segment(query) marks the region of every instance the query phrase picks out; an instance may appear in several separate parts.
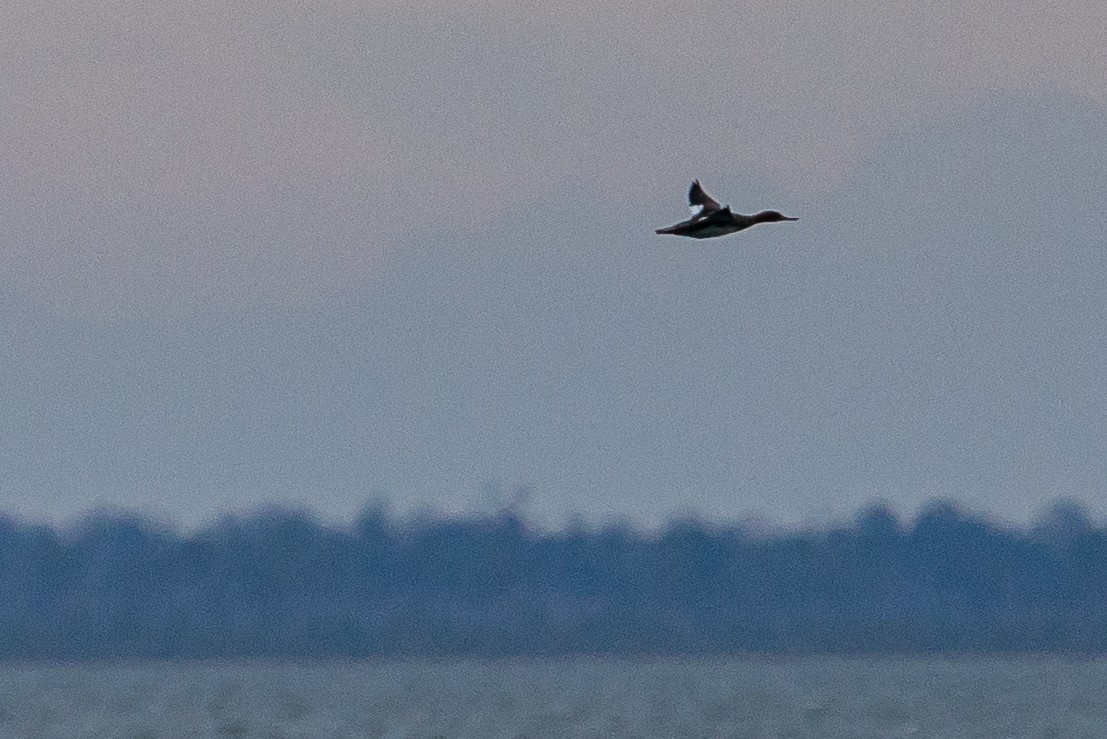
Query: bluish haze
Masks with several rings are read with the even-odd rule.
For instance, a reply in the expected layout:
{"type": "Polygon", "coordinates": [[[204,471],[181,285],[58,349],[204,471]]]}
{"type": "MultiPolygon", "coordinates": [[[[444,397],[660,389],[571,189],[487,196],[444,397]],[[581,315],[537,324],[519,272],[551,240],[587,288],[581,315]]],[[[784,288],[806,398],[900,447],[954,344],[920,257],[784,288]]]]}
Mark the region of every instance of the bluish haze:
{"type": "Polygon", "coordinates": [[[683,510],[721,519],[756,514],[791,522],[845,515],[878,496],[908,512],[936,496],[1023,521],[1058,495],[1078,498],[1096,515],[1107,513],[1107,392],[1101,370],[1107,360],[1107,81],[1097,60],[1107,22],[1099,5],[1023,3],[965,13],[935,1],[905,8],[749,7],[729,26],[730,6],[505,8],[458,5],[297,7],[118,3],[34,4],[7,10],[0,80],[6,183],[0,191],[0,327],[8,347],[0,358],[0,509],[31,518],[64,519],[97,505],[120,506],[191,524],[270,501],[306,505],[332,519],[349,519],[370,497],[457,513],[490,508],[521,490],[536,520],[627,517],[652,524],[683,510]],[[693,176],[740,212],[775,207],[802,220],[701,243],[654,237],[652,229],[683,217],[683,194],[693,176]]]}
{"type": "Polygon", "coordinates": [[[746,526],[723,526],[684,519],[650,535],[625,526],[573,527],[543,534],[510,510],[479,518],[397,520],[378,508],[364,512],[350,526],[326,527],[302,512],[270,511],[224,520],[187,535],[126,516],[93,516],[64,531],[0,519],[0,660],[332,658],[601,654],[1034,653],[1103,654],[1107,647],[1107,581],[1097,575],[1107,566],[1107,530],[1091,526],[1084,511],[1070,501],[1059,503],[1031,528],[1003,528],[946,503],[930,505],[909,523],[881,505],[860,512],[850,524],[768,535],[746,526]]]}

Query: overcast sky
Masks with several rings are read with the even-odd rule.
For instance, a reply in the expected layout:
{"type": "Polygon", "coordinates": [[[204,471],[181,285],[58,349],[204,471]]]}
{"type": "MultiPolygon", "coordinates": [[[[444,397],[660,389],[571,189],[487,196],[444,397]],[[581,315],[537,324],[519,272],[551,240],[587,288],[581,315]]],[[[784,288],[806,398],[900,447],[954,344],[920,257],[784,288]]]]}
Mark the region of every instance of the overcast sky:
{"type": "Polygon", "coordinates": [[[102,505],[118,505],[190,523],[268,503],[302,504],[344,520],[371,498],[457,513],[486,507],[524,487],[535,516],[658,519],[677,512],[801,521],[845,514],[878,497],[907,512],[937,496],[1017,520],[1069,495],[1107,515],[1107,68],[1107,4],[1088,2],[890,2],[708,3],[286,2],[27,1],[0,9],[0,324],[7,348],[0,356],[0,511],[56,520],[102,505]],[[686,218],[684,195],[693,177],[740,213],[772,207],[801,219],[703,243],[653,235],[653,229],[686,218]]]}

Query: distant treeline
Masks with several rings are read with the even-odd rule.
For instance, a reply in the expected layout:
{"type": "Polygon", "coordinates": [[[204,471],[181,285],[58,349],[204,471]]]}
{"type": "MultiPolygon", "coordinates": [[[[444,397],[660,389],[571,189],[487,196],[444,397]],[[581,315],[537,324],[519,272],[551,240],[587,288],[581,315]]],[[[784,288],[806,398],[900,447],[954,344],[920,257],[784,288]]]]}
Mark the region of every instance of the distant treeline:
{"type": "Polygon", "coordinates": [[[330,657],[479,655],[962,652],[1107,652],[1107,530],[1092,524],[1077,504],[1060,502],[1032,528],[1003,527],[944,503],[933,503],[908,523],[880,504],[863,510],[847,525],[769,534],[744,526],[681,520],[650,534],[623,525],[541,532],[510,511],[479,518],[400,521],[374,508],[343,529],[323,525],[304,512],[270,512],[227,520],[187,535],[126,515],[97,515],[65,531],[0,517],[0,659],[330,657]]]}

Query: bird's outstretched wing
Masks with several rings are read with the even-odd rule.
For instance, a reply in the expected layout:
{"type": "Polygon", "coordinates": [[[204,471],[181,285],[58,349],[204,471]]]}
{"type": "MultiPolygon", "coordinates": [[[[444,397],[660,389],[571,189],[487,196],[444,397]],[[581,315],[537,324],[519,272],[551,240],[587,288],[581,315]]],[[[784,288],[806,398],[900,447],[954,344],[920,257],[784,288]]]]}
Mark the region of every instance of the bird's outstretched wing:
{"type": "Polygon", "coordinates": [[[690,187],[688,195],[690,208],[699,210],[698,215],[703,216],[718,210],[722,208],[721,204],[706,193],[700,184],[698,180],[694,180],[690,187]]]}

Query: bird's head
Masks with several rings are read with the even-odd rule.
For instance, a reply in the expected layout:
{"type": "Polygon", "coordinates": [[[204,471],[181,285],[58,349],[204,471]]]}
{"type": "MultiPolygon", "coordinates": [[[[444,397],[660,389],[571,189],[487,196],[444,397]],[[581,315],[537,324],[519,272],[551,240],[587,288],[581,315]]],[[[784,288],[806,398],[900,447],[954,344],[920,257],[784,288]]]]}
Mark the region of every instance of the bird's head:
{"type": "Polygon", "coordinates": [[[796,221],[798,218],[784,216],[783,214],[777,211],[772,210],[768,211],[762,211],[755,216],[757,222],[763,222],[796,221]]]}

